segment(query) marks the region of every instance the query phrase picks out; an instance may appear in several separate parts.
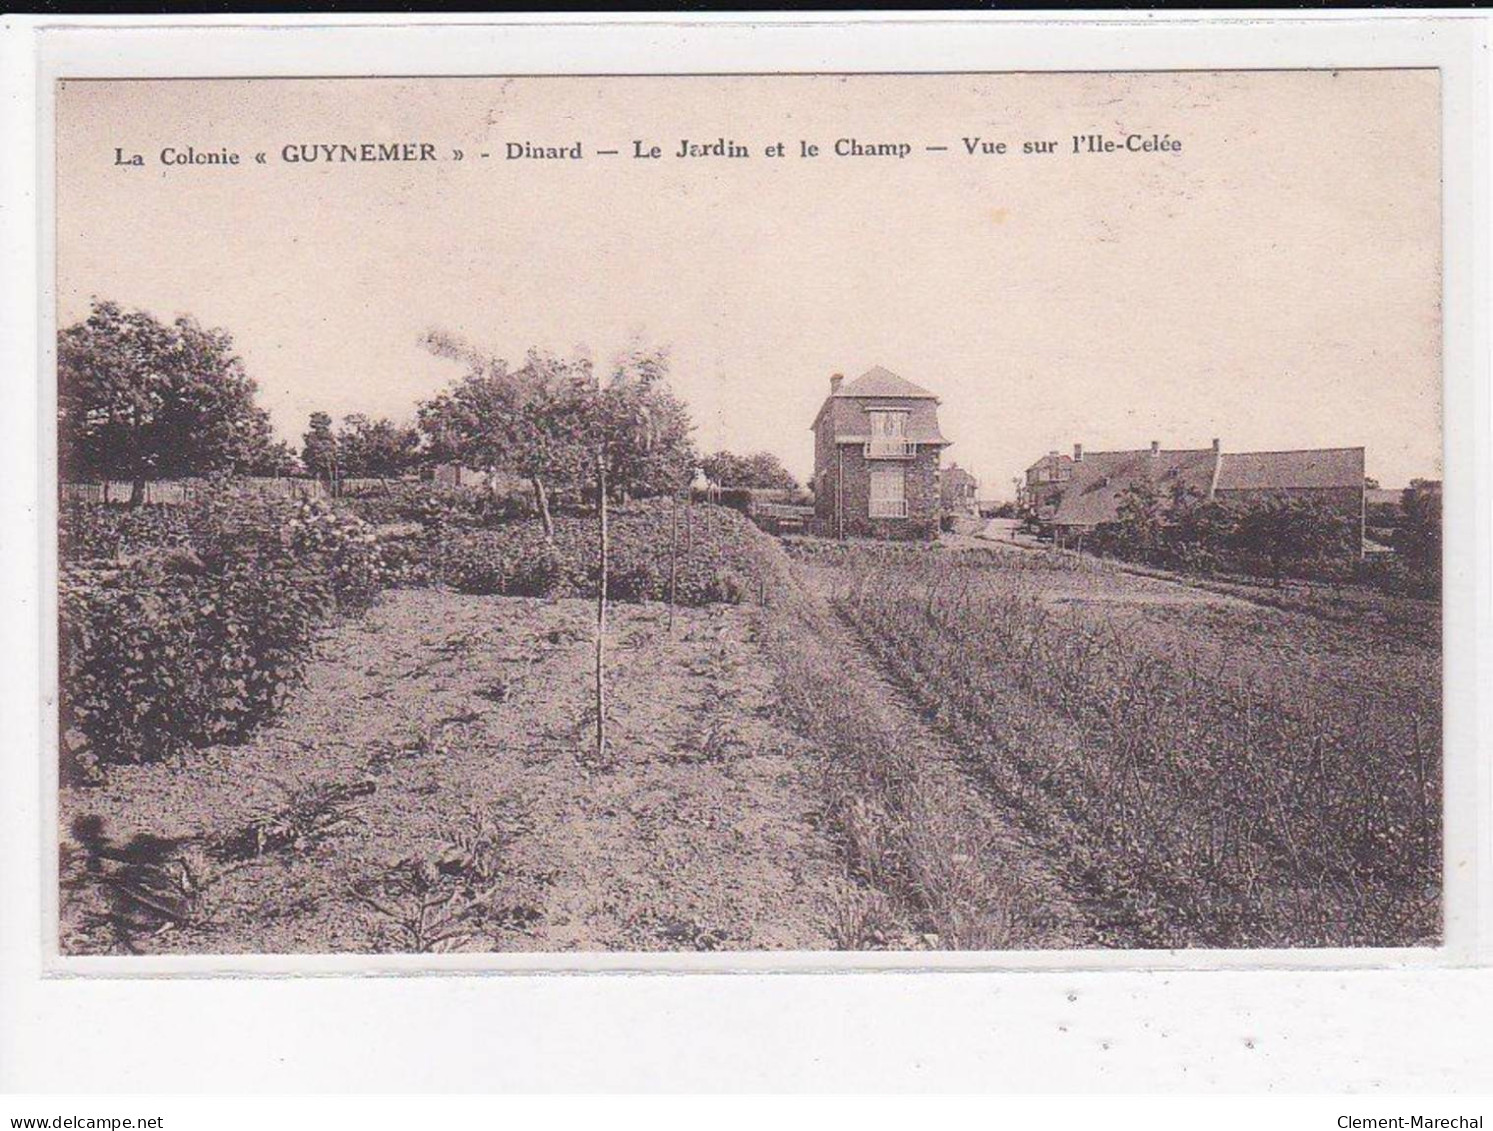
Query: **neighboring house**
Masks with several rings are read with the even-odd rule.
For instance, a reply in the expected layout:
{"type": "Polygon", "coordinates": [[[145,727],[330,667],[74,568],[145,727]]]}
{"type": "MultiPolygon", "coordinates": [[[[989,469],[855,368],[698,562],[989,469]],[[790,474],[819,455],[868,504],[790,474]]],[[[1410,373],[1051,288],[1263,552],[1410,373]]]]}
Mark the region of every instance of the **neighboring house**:
{"type": "Polygon", "coordinates": [[[1075,445],[1070,475],[1050,519],[1060,540],[1068,540],[1118,518],[1119,502],[1130,487],[1144,483],[1152,485],[1164,500],[1179,489],[1205,499],[1245,501],[1280,496],[1315,498],[1362,526],[1365,500],[1364,448],[1321,449],[1277,452],[1224,453],[1216,439],[1209,449],[1164,450],[1154,441],[1149,450],[1084,453],[1082,445],[1075,445]]]}
{"type": "Polygon", "coordinates": [[[979,511],[977,496],[979,483],[976,477],[967,470],[954,463],[940,473],[940,496],[942,509],[945,514],[966,515],[976,515],[979,511]]]}
{"type": "Polygon", "coordinates": [[[939,470],[942,449],[950,444],[940,432],[937,416],[938,398],[932,393],[877,365],[849,384],[838,373],[831,378],[829,395],[814,421],[815,449],[814,489],[816,526],[829,537],[864,536],[887,538],[932,538],[937,536],[940,515],[939,470]]]}
{"type": "Polygon", "coordinates": [[[1073,459],[1053,450],[1026,469],[1024,482],[1018,485],[1017,508],[1029,513],[1039,521],[1045,523],[1051,521],[1064,491],[1072,476],[1073,459]]]}
{"type": "Polygon", "coordinates": [[[519,494],[528,492],[531,488],[529,481],[520,476],[494,469],[484,470],[467,467],[454,463],[438,463],[422,472],[422,478],[426,478],[440,486],[462,488],[482,488],[490,490],[495,494],[519,494]]]}
{"type": "Polygon", "coordinates": [[[490,472],[471,468],[455,463],[446,462],[437,464],[428,469],[428,477],[434,482],[442,486],[455,487],[469,487],[486,486],[490,481],[490,472]]]}

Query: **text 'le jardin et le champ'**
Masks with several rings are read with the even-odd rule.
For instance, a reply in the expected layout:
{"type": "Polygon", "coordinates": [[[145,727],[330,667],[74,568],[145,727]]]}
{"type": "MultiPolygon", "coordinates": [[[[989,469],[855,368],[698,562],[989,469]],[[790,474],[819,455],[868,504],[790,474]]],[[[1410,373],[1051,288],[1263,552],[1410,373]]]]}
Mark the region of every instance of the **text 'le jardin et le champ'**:
{"type": "MultiPolygon", "coordinates": [[[[619,158],[649,161],[772,158],[872,158],[903,160],[917,153],[947,153],[989,157],[1042,156],[1143,155],[1181,154],[1183,142],[1167,133],[1085,133],[1062,139],[1003,140],[976,135],[961,136],[952,144],[842,137],[826,144],[799,139],[796,143],[776,141],[755,147],[724,137],[707,140],[682,139],[669,147],[644,139],[633,139],[614,148],[587,147],[581,140],[554,145],[531,141],[505,141],[494,147],[469,151],[425,141],[328,143],[287,143],[275,151],[260,151],[247,155],[229,147],[164,146],[156,153],[158,164],[169,167],[230,167],[248,163],[304,165],[403,163],[478,160],[520,161],[577,161],[592,158],[619,158]]],[[[123,167],[145,167],[146,155],[125,147],[115,147],[112,164],[123,167]]]]}

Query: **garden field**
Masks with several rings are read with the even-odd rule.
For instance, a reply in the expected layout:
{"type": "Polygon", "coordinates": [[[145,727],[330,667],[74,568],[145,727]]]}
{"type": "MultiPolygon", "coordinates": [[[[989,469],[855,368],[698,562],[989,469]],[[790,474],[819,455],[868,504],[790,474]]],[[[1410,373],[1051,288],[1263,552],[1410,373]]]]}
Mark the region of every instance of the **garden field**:
{"type": "Polygon", "coordinates": [[[63,515],[63,782],[59,798],[62,951],[69,954],[1403,945],[1434,942],[1440,935],[1440,604],[1398,598],[1392,617],[1346,617],[1308,601],[1268,603],[1246,589],[1200,588],[1086,559],[980,546],[965,538],[930,548],[772,540],[721,507],[655,502],[620,508],[610,531],[604,748],[595,745],[596,538],[589,516],[557,514],[554,533],[470,496],[418,492],[336,505],[219,499],[182,511],[81,507],[63,515]]]}
{"type": "Polygon", "coordinates": [[[1106,909],[1101,932],[1111,944],[1158,946],[1305,946],[1430,944],[1440,932],[1440,654],[1433,642],[1440,606],[1421,601],[1424,631],[1409,635],[1393,619],[1328,617],[1126,572],[1106,562],[1010,549],[912,556],[861,548],[818,565],[813,551],[798,550],[825,596],[887,672],[962,750],[966,765],[1080,891],[1091,893],[1106,909]]]}

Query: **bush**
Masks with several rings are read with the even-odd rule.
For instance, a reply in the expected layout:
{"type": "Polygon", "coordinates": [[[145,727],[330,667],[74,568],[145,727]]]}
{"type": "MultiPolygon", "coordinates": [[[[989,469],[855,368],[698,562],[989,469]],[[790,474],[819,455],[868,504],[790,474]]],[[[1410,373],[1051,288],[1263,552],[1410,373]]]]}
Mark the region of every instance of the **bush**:
{"type": "Polygon", "coordinates": [[[265,571],[248,562],[233,562],[220,572],[182,572],[183,564],[165,555],[152,555],[104,575],[82,571],[64,572],[61,584],[59,641],[63,728],[83,738],[69,742],[75,755],[85,748],[96,761],[141,761],[178,753],[190,746],[237,737],[278,708],[301,675],[314,630],[333,602],[328,587],[315,575],[297,576],[265,571]]]}
{"type": "Polygon", "coordinates": [[[1441,596],[1442,580],[1439,562],[1419,565],[1398,556],[1360,562],[1355,572],[1354,580],[1392,594],[1425,600],[1434,600],[1441,596]]]}
{"type": "Polygon", "coordinates": [[[185,546],[191,543],[184,507],[168,505],[150,505],[131,510],[126,505],[71,501],[63,503],[59,515],[59,557],[64,563],[125,557],[165,546],[185,546]]]}
{"type": "Polygon", "coordinates": [[[1358,518],[1322,501],[1281,495],[1240,501],[1206,500],[1196,495],[1180,495],[1167,502],[1154,488],[1133,486],[1122,496],[1117,521],[1100,525],[1086,536],[1084,547],[1094,553],[1144,564],[1206,574],[1225,572],[1272,578],[1288,577],[1329,581],[1352,580],[1361,549],[1358,518]]]}
{"type": "Polygon", "coordinates": [[[489,528],[534,515],[534,503],[526,490],[493,491],[482,487],[454,487],[424,482],[403,481],[388,484],[388,488],[342,501],[343,508],[372,524],[415,522],[428,529],[471,528],[489,528]]]}
{"type": "Polygon", "coordinates": [[[354,515],[317,501],[302,502],[288,523],[291,556],[326,575],[338,607],[348,610],[360,610],[369,606],[389,581],[389,573],[383,560],[379,541],[370,525],[354,515]]]}
{"type": "Polygon", "coordinates": [[[105,517],[72,515],[73,548],[115,549],[109,564],[64,567],[59,586],[60,707],[65,750],[83,762],[140,761],[178,753],[192,746],[239,737],[276,710],[301,677],[318,626],[339,610],[358,611],[370,604],[389,577],[377,540],[366,522],[319,502],[302,503],[219,491],[166,517],[156,516],[138,525],[112,514],[105,517]],[[146,530],[161,543],[124,556],[119,548],[138,545],[146,530]]]}
{"type": "Polygon", "coordinates": [[[442,565],[447,583],[459,591],[476,594],[522,596],[547,596],[567,588],[566,563],[556,546],[548,544],[538,523],[521,523],[501,532],[478,532],[457,540],[447,547],[442,565]]]}

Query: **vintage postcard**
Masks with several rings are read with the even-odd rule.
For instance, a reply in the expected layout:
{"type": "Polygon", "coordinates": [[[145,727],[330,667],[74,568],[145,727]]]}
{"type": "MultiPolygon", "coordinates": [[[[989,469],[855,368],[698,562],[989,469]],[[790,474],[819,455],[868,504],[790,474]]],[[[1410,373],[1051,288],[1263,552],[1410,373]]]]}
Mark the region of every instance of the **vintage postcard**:
{"type": "Polygon", "coordinates": [[[1442,83],[1436,68],[1209,71],[291,78],[61,79],[54,85],[57,591],[56,948],[61,956],[727,952],[978,953],[1430,947],[1443,943],[1442,385],[1442,83]]]}

